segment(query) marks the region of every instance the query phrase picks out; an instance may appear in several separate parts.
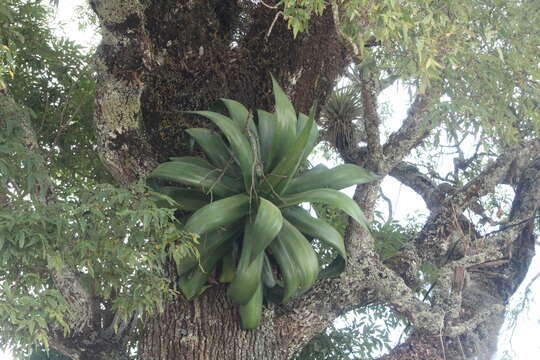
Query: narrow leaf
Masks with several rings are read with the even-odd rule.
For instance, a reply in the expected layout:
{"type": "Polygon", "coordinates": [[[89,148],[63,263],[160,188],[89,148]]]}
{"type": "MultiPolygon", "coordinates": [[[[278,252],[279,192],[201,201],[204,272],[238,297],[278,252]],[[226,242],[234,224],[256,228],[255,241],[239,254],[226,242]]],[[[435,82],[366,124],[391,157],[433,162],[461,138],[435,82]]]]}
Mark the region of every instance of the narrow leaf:
{"type": "Polygon", "coordinates": [[[220,197],[225,197],[241,191],[241,186],[237,181],[222,173],[217,169],[199,165],[191,161],[182,161],[178,158],[174,161],[168,162],[160,164],[148,177],[148,179],[156,178],[166,180],[197,187],[204,192],[209,192],[214,193],[220,197]]]}
{"type": "Polygon", "coordinates": [[[299,177],[292,180],[286,191],[287,194],[296,193],[319,188],[329,188],[337,190],[343,189],[350,186],[358,184],[362,184],[374,181],[379,178],[371,172],[353,164],[343,164],[331,169],[325,167],[320,165],[308,171],[299,177]]]}
{"type": "Polygon", "coordinates": [[[225,226],[245,216],[249,211],[249,206],[250,200],[248,196],[244,194],[239,194],[224,199],[213,202],[197,210],[188,220],[184,228],[185,231],[198,234],[202,234],[216,229],[221,226],[225,226]]]}
{"type": "Polygon", "coordinates": [[[367,229],[369,229],[367,220],[356,202],[341,192],[333,189],[317,189],[280,197],[283,203],[282,207],[286,207],[299,204],[305,202],[318,202],[333,206],[342,210],[350,216],[361,225],[367,229]]]}
{"type": "Polygon", "coordinates": [[[219,127],[229,142],[240,167],[244,178],[244,184],[246,189],[250,189],[252,181],[251,177],[254,158],[250,143],[240,127],[231,119],[221,114],[208,111],[194,111],[192,112],[188,112],[206,117],[219,127]]]}
{"type": "Polygon", "coordinates": [[[220,135],[208,129],[202,128],[194,128],[186,130],[188,134],[194,138],[195,140],[203,150],[212,164],[221,169],[225,169],[226,167],[232,159],[232,155],[229,149],[224,142],[220,135]]]}
{"type": "Polygon", "coordinates": [[[260,199],[260,203],[253,227],[252,237],[248,240],[253,242],[253,245],[250,257],[250,261],[254,261],[269,245],[273,241],[280,231],[283,223],[283,218],[280,210],[271,202],[261,197],[260,199]]]}
{"type": "Polygon", "coordinates": [[[290,147],[293,143],[296,136],[296,126],[297,122],[296,113],[290,100],[286,94],[276,81],[274,77],[272,77],[273,88],[275,100],[276,127],[272,143],[271,154],[270,158],[272,163],[278,163],[287,154],[290,147]]]}

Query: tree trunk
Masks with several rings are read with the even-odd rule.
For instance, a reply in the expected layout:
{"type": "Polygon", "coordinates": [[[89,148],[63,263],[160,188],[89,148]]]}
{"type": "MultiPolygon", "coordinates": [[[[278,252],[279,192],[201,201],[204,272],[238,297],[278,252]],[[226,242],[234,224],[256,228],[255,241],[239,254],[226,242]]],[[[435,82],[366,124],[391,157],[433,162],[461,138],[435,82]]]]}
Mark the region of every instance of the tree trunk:
{"type": "Polygon", "coordinates": [[[281,352],[280,341],[272,322],[272,307],[266,309],[262,325],[256,331],[242,330],[240,326],[240,320],[237,307],[227,300],[224,288],[220,286],[207,290],[203,295],[192,301],[185,301],[179,298],[168,303],[164,312],[148,321],[145,325],[145,331],[140,346],[140,356],[144,359],[168,359],[203,360],[221,359],[225,360],[242,359],[272,360],[287,359],[281,352]]]}

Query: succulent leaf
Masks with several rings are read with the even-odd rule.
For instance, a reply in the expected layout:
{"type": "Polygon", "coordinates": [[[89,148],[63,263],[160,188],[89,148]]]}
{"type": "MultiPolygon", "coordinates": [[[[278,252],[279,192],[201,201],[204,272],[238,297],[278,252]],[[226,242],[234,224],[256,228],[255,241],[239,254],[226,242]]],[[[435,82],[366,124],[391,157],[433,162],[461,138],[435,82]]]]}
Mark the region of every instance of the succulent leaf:
{"type": "Polygon", "coordinates": [[[187,130],[188,134],[193,137],[205,153],[212,164],[218,168],[223,169],[230,165],[232,158],[230,150],[224,142],[220,135],[208,129],[202,128],[193,128],[187,130]]]}
{"type": "Polygon", "coordinates": [[[280,195],[289,183],[296,172],[300,163],[311,134],[311,130],[314,125],[314,119],[310,118],[306,123],[302,131],[293,146],[288,151],[286,156],[282,158],[282,159],[267,178],[266,180],[268,184],[272,189],[280,195]]]}
{"type": "Polygon", "coordinates": [[[211,166],[203,166],[192,161],[182,161],[177,158],[176,160],[160,164],[147,178],[161,179],[199,188],[200,190],[217,195],[219,197],[226,197],[240,192],[242,188],[239,183],[225,174],[211,166]]]}
{"type": "Polygon", "coordinates": [[[262,286],[260,282],[254,294],[247,304],[239,306],[239,312],[240,314],[242,327],[245,329],[253,329],[257,328],[260,323],[262,315],[263,295],[263,291],[262,286]]]}
{"type": "Polygon", "coordinates": [[[246,304],[251,298],[261,282],[261,276],[264,257],[262,253],[257,256],[254,261],[250,261],[251,252],[253,245],[252,236],[254,235],[252,224],[248,224],[243,241],[241,257],[239,261],[234,279],[228,289],[228,297],[234,302],[240,304],[246,304]]]}
{"type": "Polygon", "coordinates": [[[350,216],[361,225],[368,229],[368,223],[363,213],[356,202],[343,193],[333,189],[324,188],[326,189],[317,189],[289,195],[281,197],[282,203],[282,207],[286,207],[306,202],[317,202],[322,203],[336,207],[342,210],[350,216]]]}
{"type": "Polygon", "coordinates": [[[283,218],[281,212],[278,207],[271,202],[261,197],[258,211],[253,226],[253,236],[251,240],[253,245],[250,257],[250,261],[254,261],[269,245],[281,230],[283,223],[283,218]]]}
{"type": "Polygon", "coordinates": [[[197,234],[203,234],[207,232],[215,230],[220,227],[228,225],[248,214],[249,210],[249,197],[245,194],[239,194],[213,202],[197,210],[188,220],[184,228],[185,231],[197,234]]]}
{"type": "Polygon", "coordinates": [[[375,174],[356,165],[350,164],[342,164],[332,169],[328,169],[324,165],[320,165],[306,172],[302,175],[292,180],[285,193],[292,194],[320,188],[329,188],[339,190],[346,188],[353,185],[368,183],[378,179],[375,174]]]}
{"type": "Polygon", "coordinates": [[[276,80],[272,77],[273,88],[275,101],[275,107],[276,125],[273,138],[270,159],[271,163],[275,164],[287,154],[290,147],[293,144],[296,137],[296,128],[297,122],[296,113],[290,100],[283,90],[279,85],[276,80]]]}
{"type": "Polygon", "coordinates": [[[269,113],[263,110],[258,110],[258,126],[260,145],[260,150],[261,158],[263,162],[264,166],[264,170],[267,171],[274,166],[270,158],[270,155],[273,137],[275,132],[276,122],[275,114],[269,113]]]}
{"type": "Polygon", "coordinates": [[[194,111],[189,113],[200,115],[205,117],[212,121],[222,131],[229,142],[236,159],[238,159],[238,164],[241,168],[244,180],[245,189],[250,189],[252,180],[252,170],[254,158],[252,149],[250,144],[242,129],[238,125],[238,124],[228,117],[218,113],[207,111],[194,111]]]}
{"type": "Polygon", "coordinates": [[[221,101],[223,102],[227,109],[231,118],[234,120],[240,129],[246,129],[247,120],[249,115],[249,110],[240,103],[234,100],[228,99],[223,99],[222,97],[221,101]]]}

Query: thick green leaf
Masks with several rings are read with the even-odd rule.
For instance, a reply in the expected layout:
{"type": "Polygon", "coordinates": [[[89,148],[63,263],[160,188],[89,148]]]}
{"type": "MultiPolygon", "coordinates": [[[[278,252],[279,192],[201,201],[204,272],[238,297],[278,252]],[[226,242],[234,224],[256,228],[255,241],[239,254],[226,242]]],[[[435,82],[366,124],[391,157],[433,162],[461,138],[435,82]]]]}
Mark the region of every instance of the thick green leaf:
{"type": "Polygon", "coordinates": [[[270,113],[263,110],[257,110],[258,117],[258,128],[260,147],[260,153],[261,157],[264,167],[265,172],[274,167],[276,165],[271,162],[270,155],[276,124],[276,119],[275,114],[270,113]]]}
{"type": "MultiPolygon", "coordinates": [[[[200,192],[194,190],[184,189],[178,187],[168,186],[157,187],[156,190],[160,193],[169,197],[175,201],[174,207],[183,210],[190,211],[195,211],[202,207],[210,202],[210,200],[208,196],[200,192]]],[[[159,201],[158,204],[163,207],[173,207],[171,204],[168,204],[164,201],[159,201]]]]}
{"type": "Polygon", "coordinates": [[[194,111],[192,112],[188,112],[206,117],[219,127],[229,142],[243,174],[245,188],[250,190],[252,182],[252,176],[254,156],[252,149],[247,137],[244,134],[242,129],[231,119],[221,114],[208,111],[194,111]]]}
{"type": "Polygon", "coordinates": [[[272,253],[278,264],[281,272],[284,284],[283,302],[286,302],[292,298],[308,290],[316,280],[320,271],[317,256],[308,240],[292,225],[288,221],[284,220],[284,224],[280,233],[270,246],[272,253]]]}
{"type": "Polygon", "coordinates": [[[224,104],[229,112],[229,116],[233,119],[240,129],[245,129],[247,124],[247,120],[249,115],[249,112],[246,107],[242,104],[234,100],[221,98],[221,100],[224,104]]]}
{"type": "Polygon", "coordinates": [[[253,230],[252,237],[248,240],[253,243],[252,249],[250,257],[250,261],[254,261],[269,245],[273,241],[280,231],[283,223],[283,218],[280,209],[272,203],[264,198],[260,197],[260,203],[255,220],[253,224],[253,230]]]}
{"type": "MultiPolygon", "coordinates": [[[[304,151],[300,160],[300,165],[304,162],[311,153],[317,142],[319,135],[319,131],[316,122],[315,122],[311,129],[305,148],[304,146],[304,151]]],[[[298,124],[303,124],[297,132],[301,131],[309,121],[310,119],[314,119],[314,114],[309,117],[304,114],[300,113],[298,119],[298,124]]]]}
{"type": "Polygon", "coordinates": [[[233,159],[232,158],[232,154],[220,135],[208,129],[202,128],[194,128],[186,130],[188,134],[194,138],[195,140],[203,150],[212,164],[221,169],[225,169],[233,159]]]}
{"type": "Polygon", "coordinates": [[[262,284],[259,283],[258,287],[252,297],[247,304],[239,306],[239,311],[241,319],[242,327],[245,329],[253,329],[257,328],[260,323],[262,316],[263,297],[263,293],[262,284]]]}
{"type": "Polygon", "coordinates": [[[319,278],[323,278],[334,277],[339,276],[344,270],[346,266],[346,261],[343,257],[339,256],[337,256],[330,264],[320,271],[319,276],[319,278]]]}
{"type": "Polygon", "coordinates": [[[248,125],[247,131],[247,135],[253,151],[254,157],[254,164],[252,170],[252,176],[256,179],[260,178],[264,176],[264,166],[262,161],[262,157],[260,151],[260,141],[258,131],[252,118],[250,116],[247,121],[248,125]]]}
{"type": "Polygon", "coordinates": [[[264,286],[268,287],[269,288],[273,288],[276,284],[276,280],[273,273],[271,264],[268,255],[265,253],[263,253],[264,260],[263,261],[262,276],[261,276],[264,286]]]}
{"type": "Polygon", "coordinates": [[[228,297],[234,302],[240,304],[247,304],[261,283],[261,274],[264,257],[262,253],[257,256],[252,262],[251,260],[251,256],[254,243],[254,238],[256,235],[253,224],[247,224],[243,240],[241,256],[237,268],[234,279],[228,289],[228,297]]]}
{"type": "Polygon", "coordinates": [[[228,295],[233,302],[242,304],[246,304],[252,296],[261,280],[261,274],[264,255],[264,251],[277,235],[281,229],[283,221],[280,210],[270,202],[260,197],[260,204],[254,222],[246,225],[242,248],[241,256],[237,268],[235,278],[228,290],[228,295]]]}
{"type": "Polygon", "coordinates": [[[332,189],[317,189],[280,197],[283,203],[281,207],[286,207],[299,204],[305,202],[318,202],[333,206],[342,210],[367,229],[369,229],[367,220],[356,202],[340,191],[332,189]]]}
{"type": "Polygon", "coordinates": [[[218,170],[195,164],[191,160],[187,161],[182,161],[177,158],[177,160],[160,164],[148,177],[150,179],[154,178],[166,180],[197,187],[203,191],[215,194],[219,197],[224,197],[232,195],[241,191],[242,187],[238,182],[218,170]]]}
{"type": "Polygon", "coordinates": [[[328,246],[334,249],[338,254],[338,256],[331,264],[321,271],[320,277],[338,276],[344,269],[346,264],[346,252],[344,242],[340,233],[333,227],[324,221],[313,217],[309,213],[309,212],[299,207],[291,207],[282,210],[284,217],[289,221],[303,233],[313,238],[319,239],[322,245],[328,246]]]}
{"type": "Polygon", "coordinates": [[[247,215],[249,211],[250,199],[246,194],[239,194],[213,202],[196,211],[188,220],[184,228],[185,231],[194,233],[201,234],[217,229],[218,227],[225,226],[247,215]]]}
{"type": "MultiPolygon", "coordinates": [[[[295,269],[296,273],[299,278],[299,285],[295,295],[300,295],[309,289],[317,279],[320,269],[317,256],[308,240],[304,237],[298,229],[286,220],[284,220],[283,226],[278,238],[285,249],[292,258],[295,265],[295,269]]],[[[283,271],[283,269],[280,264],[281,271],[283,271]]],[[[285,297],[283,301],[286,301],[285,297]]]]}
{"type": "Polygon", "coordinates": [[[283,158],[288,155],[290,147],[292,146],[296,137],[296,126],[297,122],[296,113],[290,100],[286,94],[273,77],[272,78],[274,95],[275,99],[275,105],[276,125],[272,145],[270,159],[273,164],[278,163],[283,158]]]}
{"type": "Polygon", "coordinates": [[[299,207],[290,207],[288,208],[282,209],[283,214],[287,220],[291,222],[301,232],[311,237],[319,239],[321,243],[330,247],[337,251],[339,255],[345,259],[347,255],[343,239],[340,233],[332,226],[323,220],[312,217],[309,212],[299,207]]]}
{"type": "Polygon", "coordinates": [[[225,243],[230,242],[239,235],[241,227],[233,225],[224,230],[219,229],[200,236],[199,243],[196,247],[198,254],[191,254],[185,257],[178,259],[176,266],[178,275],[181,275],[192,269],[199,264],[199,259],[205,258],[222,246],[225,243]]]}
{"type": "Polygon", "coordinates": [[[275,192],[279,194],[286,188],[296,172],[304,154],[307,143],[310,138],[311,130],[314,125],[314,119],[310,118],[306,123],[300,135],[293,146],[287,152],[287,156],[282,159],[271,173],[266,179],[267,185],[275,192]]]}
{"type": "Polygon", "coordinates": [[[200,264],[189,273],[180,277],[179,282],[179,286],[185,297],[189,300],[200,294],[204,289],[204,285],[207,281],[208,278],[212,273],[217,263],[226,253],[230,252],[232,246],[230,242],[225,242],[209,253],[205,256],[200,258],[200,264]]]}
{"type": "Polygon", "coordinates": [[[230,283],[234,280],[235,274],[235,266],[232,252],[228,252],[222,259],[222,261],[220,275],[218,281],[221,283],[230,283]]]}
{"type": "Polygon", "coordinates": [[[293,179],[286,190],[286,194],[290,194],[321,188],[329,188],[339,190],[353,185],[371,182],[379,178],[371,172],[353,164],[343,164],[331,169],[329,169],[322,165],[320,165],[306,172],[301,176],[293,179]]]}
{"type": "Polygon", "coordinates": [[[280,236],[279,236],[271,243],[270,248],[273,256],[277,261],[283,281],[283,297],[281,301],[286,302],[296,295],[301,285],[301,276],[300,271],[297,267],[296,261],[292,254],[288,250],[280,236]]]}

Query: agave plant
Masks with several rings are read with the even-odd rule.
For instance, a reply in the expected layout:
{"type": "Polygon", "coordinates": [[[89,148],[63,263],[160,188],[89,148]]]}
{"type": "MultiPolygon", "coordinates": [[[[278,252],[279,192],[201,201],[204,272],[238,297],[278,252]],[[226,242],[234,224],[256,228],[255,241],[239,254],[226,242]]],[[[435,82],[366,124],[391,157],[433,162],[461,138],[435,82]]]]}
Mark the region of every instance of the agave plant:
{"type": "Polygon", "coordinates": [[[200,235],[197,256],[174,256],[179,277],[179,287],[188,300],[203,292],[210,276],[214,276],[214,281],[229,282],[228,295],[232,301],[240,305],[241,322],[244,328],[255,328],[259,324],[264,298],[285,302],[307,291],[319,277],[337,275],[344,269],[346,258],[344,242],[338,231],[322,220],[313,217],[300,204],[314,202],[325,203],[341,209],[359,223],[367,227],[366,219],[356,203],[338,190],[353,185],[373,181],[374,175],[356,165],[346,164],[332,169],[319,165],[297,176],[298,168],[306,159],[317,141],[318,131],[313,116],[297,115],[288,97],[273,78],[275,113],[258,110],[255,119],[243,105],[233,100],[221,99],[230,116],[208,111],[195,111],[190,113],[205,117],[214,123],[224,135],[202,128],[189,129],[189,133],[206,154],[206,159],[194,157],[180,157],[161,164],[148,177],[176,183],[180,186],[156,186],[157,191],[174,199],[181,210],[193,212],[182,227],[185,231],[200,235]],[[334,249],[339,256],[322,271],[312,244],[312,239],[318,239],[320,244],[334,249]]]}

